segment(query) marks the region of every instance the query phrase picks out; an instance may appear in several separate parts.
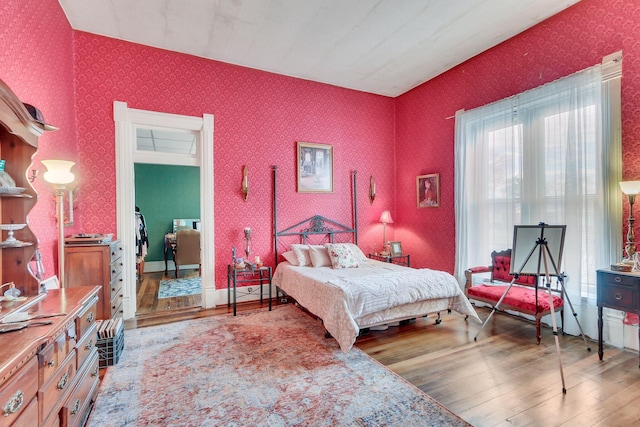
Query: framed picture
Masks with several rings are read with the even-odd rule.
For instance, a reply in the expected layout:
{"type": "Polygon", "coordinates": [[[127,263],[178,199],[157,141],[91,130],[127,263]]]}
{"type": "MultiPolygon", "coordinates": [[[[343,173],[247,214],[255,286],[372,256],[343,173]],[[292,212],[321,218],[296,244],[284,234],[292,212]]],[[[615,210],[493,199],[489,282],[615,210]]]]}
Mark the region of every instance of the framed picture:
{"type": "Polygon", "coordinates": [[[333,193],[333,146],[324,144],[301,142],[297,142],[297,191],[301,193],[333,193]]]}
{"type": "Polygon", "coordinates": [[[432,207],[440,207],[440,195],[439,174],[429,174],[425,175],[417,176],[416,180],[417,196],[417,208],[432,207]]]}
{"type": "Polygon", "coordinates": [[[399,256],[403,255],[401,242],[399,241],[391,241],[389,242],[390,248],[390,256],[399,256]]]}

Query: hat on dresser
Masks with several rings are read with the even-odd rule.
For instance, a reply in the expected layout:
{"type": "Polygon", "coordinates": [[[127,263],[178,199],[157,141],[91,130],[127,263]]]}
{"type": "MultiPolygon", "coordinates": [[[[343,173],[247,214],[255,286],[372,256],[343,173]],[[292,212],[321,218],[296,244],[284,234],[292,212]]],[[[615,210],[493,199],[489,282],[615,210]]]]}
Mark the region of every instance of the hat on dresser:
{"type": "Polygon", "coordinates": [[[37,108],[31,104],[23,103],[25,107],[33,119],[34,120],[44,127],[44,129],[48,131],[53,131],[58,129],[53,126],[48,124],[44,121],[44,117],[41,111],[37,108]]]}

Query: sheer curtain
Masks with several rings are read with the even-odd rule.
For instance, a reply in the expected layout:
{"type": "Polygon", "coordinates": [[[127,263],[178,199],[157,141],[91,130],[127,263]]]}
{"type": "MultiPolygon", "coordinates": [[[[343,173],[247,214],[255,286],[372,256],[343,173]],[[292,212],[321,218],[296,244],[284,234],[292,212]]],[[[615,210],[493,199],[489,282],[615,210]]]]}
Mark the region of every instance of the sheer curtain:
{"type": "MultiPolygon", "coordinates": [[[[565,286],[587,336],[597,336],[594,306],[596,302],[596,269],[609,266],[621,245],[620,192],[615,190],[621,174],[620,147],[620,140],[612,141],[607,88],[603,83],[602,66],[598,65],[526,92],[470,111],[460,111],[456,114],[455,153],[456,276],[463,279],[465,268],[490,264],[490,251],[512,248],[514,225],[545,223],[555,225],[567,225],[561,269],[567,276],[565,286]]],[[[565,330],[570,333],[580,333],[570,315],[565,315],[565,330]]]]}

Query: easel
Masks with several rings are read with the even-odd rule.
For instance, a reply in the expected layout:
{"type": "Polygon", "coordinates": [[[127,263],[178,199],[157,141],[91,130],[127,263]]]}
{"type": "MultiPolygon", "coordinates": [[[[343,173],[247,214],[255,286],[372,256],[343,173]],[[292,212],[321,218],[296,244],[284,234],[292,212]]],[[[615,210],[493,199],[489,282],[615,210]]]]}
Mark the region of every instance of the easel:
{"type": "MultiPolygon", "coordinates": [[[[591,349],[588,345],[578,318],[564,286],[564,275],[559,272],[558,266],[561,262],[566,226],[548,225],[542,222],[537,226],[514,226],[514,233],[511,266],[510,274],[514,276],[502,296],[494,306],[491,312],[474,338],[475,341],[500,305],[517,279],[522,275],[533,275],[540,277],[542,264],[544,267],[545,286],[548,294],[552,321],[552,326],[562,383],[562,392],[566,395],[566,389],[563,372],[554,303],[550,287],[551,275],[556,276],[561,286],[563,298],[567,301],[580,330],[581,335],[589,352],[591,349]],[[519,262],[523,241],[530,241],[536,237],[535,243],[522,262],[520,267],[516,272],[512,267],[519,262]],[[556,263],[549,245],[553,247],[558,262],[556,263]],[[549,269],[549,260],[553,267],[553,273],[549,269]],[[532,257],[537,250],[537,259],[532,257]],[[545,229],[548,234],[545,236],[545,229]]],[[[538,290],[538,279],[535,283],[536,295],[538,290]]]]}

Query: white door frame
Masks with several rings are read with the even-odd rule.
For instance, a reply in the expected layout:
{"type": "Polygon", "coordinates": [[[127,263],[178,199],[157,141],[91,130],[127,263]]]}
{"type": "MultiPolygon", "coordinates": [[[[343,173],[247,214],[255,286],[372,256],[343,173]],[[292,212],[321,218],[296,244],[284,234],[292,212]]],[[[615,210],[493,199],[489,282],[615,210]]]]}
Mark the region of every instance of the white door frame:
{"type": "Polygon", "coordinates": [[[200,167],[200,201],[202,268],[201,266],[203,308],[215,308],[215,297],[214,218],[214,149],[213,145],[214,117],[210,114],[204,114],[201,118],[128,108],[126,102],[114,101],[115,142],[116,154],[116,186],[117,236],[121,240],[123,249],[123,296],[124,318],[129,319],[136,316],[135,220],[134,163],[138,160],[144,159],[146,163],[162,163],[185,164],[200,167]],[[157,153],[141,153],[136,151],[136,131],[137,127],[154,128],[191,132],[197,134],[198,148],[196,156],[171,154],[174,161],[168,162],[166,157],[157,153]]]}

